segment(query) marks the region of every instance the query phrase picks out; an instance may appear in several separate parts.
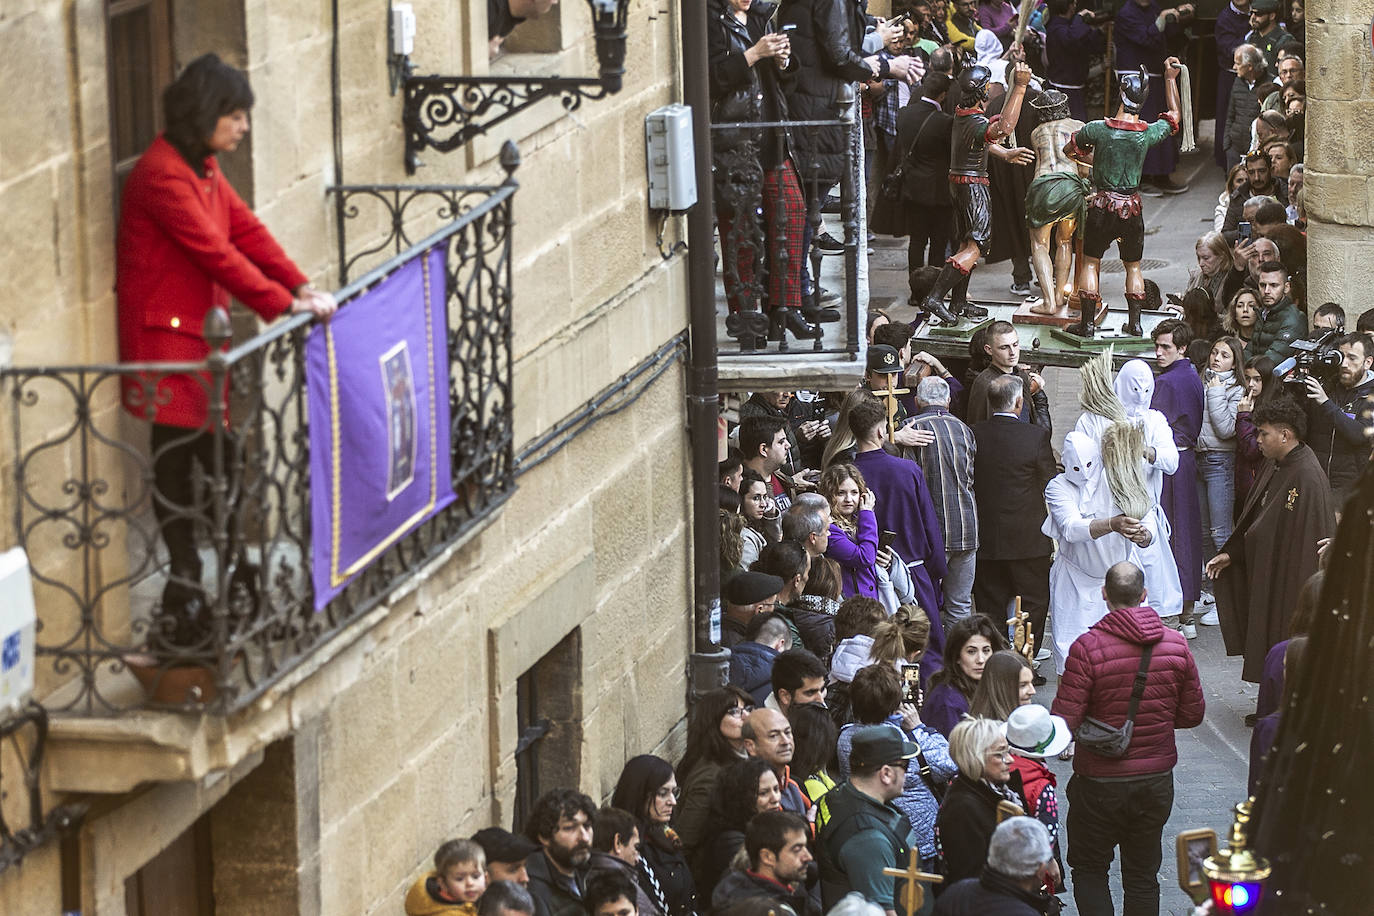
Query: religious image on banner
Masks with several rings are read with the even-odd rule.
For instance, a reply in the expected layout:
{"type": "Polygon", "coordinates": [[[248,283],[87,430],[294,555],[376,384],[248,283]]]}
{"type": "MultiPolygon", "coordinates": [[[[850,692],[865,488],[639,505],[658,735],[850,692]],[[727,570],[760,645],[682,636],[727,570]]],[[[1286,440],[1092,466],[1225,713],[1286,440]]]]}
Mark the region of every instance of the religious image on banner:
{"type": "Polygon", "coordinates": [[[309,415],[312,573],[315,609],[320,610],[391,546],[453,501],[445,249],[441,246],[417,255],[361,294],[346,302],[329,321],[315,324],[306,341],[306,378],[309,415]]]}
{"type": "Polygon", "coordinates": [[[414,481],[415,452],[416,448],[415,429],[415,397],[409,350],[403,340],[380,357],[381,375],[387,407],[389,443],[387,498],[391,500],[414,481]]]}

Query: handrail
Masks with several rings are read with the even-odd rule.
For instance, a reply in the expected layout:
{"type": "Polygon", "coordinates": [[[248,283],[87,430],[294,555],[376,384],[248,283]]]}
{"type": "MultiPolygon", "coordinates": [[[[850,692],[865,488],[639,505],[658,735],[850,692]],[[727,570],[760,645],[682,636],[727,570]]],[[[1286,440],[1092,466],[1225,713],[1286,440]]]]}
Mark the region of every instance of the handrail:
{"type": "MultiPolygon", "coordinates": [[[[14,539],[28,550],[40,612],[38,694],[50,711],[100,716],[151,704],[179,709],[228,713],[249,704],[503,504],[516,487],[511,400],[511,259],[514,180],[496,186],[463,190],[486,195],[447,223],[338,290],[342,307],[419,254],[443,246],[449,257],[443,281],[449,313],[449,399],[453,501],[391,547],[317,614],[309,572],[311,551],[310,466],[304,348],[314,315],[290,315],[226,351],[213,346],[203,361],[6,367],[0,373],[10,390],[14,539]],[[165,385],[178,380],[207,399],[207,425],[148,441],[148,425],[165,385]],[[189,492],[175,499],[160,488],[157,465],[191,440],[204,442],[184,473],[189,492]],[[174,525],[187,545],[177,569],[167,553],[174,525]],[[129,397],[145,402],[148,417],[119,408],[129,397]],[[193,638],[174,628],[199,620],[193,638]]],[[[207,337],[227,330],[227,323],[207,317],[207,337]]]]}

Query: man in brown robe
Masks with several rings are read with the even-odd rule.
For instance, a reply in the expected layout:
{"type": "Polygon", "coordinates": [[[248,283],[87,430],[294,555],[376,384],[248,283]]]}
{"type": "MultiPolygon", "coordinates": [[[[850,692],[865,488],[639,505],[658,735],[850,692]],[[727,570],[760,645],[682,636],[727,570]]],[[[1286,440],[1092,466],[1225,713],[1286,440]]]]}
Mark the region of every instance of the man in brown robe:
{"type": "Polygon", "coordinates": [[[1318,542],[1335,534],[1335,509],[1330,486],[1313,451],[1301,441],[1306,434],[1306,419],[1301,407],[1285,396],[1255,408],[1252,414],[1261,453],[1267,459],[1224,548],[1205,566],[1208,577],[1216,581],[1215,594],[1227,654],[1244,654],[1243,680],[1259,683],[1266,655],[1271,647],[1289,636],[1290,619],[1303,583],[1318,569],[1318,542]]]}

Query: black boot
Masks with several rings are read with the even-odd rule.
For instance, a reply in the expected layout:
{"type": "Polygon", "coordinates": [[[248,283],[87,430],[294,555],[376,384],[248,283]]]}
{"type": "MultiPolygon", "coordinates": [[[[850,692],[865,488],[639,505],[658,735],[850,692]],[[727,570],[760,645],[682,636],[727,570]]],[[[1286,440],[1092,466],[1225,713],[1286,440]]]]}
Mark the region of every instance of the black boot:
{"type": "Polygon", "coordinates": [[[1079,291],[1080,318],[1078,323],[1067,328],[1069,333],[1091,340],[1095,335],[1095,321],[1097,310],[1101,300],[1098,296],[1079,291]]]}
{"type": "Polygon", "coordinates": [[[971,273],[960,277],[952,291],[949,311],[956,316],[960,316],[971,319],[978,319],[985,318],[989,314],[987,309],[976,305],[970,304],[967,299],[967,291],[971,277],[971,273]]]}
{"type": "Polygon", "coordinates": [[[943,301],[945,295],[962,279],[968,279],[952,262],[947,262],[942,269],[938,279],[922,304],[923,309],[937,320],[939,324],[955,326],[958,322],[957,317],[945,308],[943,301]]]}
{"type": "Polygon", "coordinates": [[[1143,329],[1141,323],[1141,314],[1145,300],[1143,295],[1126,294],[1128,309],[1128,323],[1121,328],[1123,332],[1132,337],[1143,337],[1143,329]]]}
{"type": "Polygon", "coordinates": [[[807,339],[816,340],[821,338],[823,332],[819,325],[807,322],[797,310],[787,307],[779,307],[772,310],[769,317],[770,321],[769,339],[779,341],[779,352],[788,350],[787,331],[799,340],[807,339]]]}

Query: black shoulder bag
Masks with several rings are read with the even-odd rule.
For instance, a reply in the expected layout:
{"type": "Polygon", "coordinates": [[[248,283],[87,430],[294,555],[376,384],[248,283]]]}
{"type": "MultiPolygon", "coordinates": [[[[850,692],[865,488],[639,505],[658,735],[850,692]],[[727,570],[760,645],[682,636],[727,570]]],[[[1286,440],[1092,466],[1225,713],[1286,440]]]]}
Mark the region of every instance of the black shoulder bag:
{"type": "Polygon", "coordinates": [[[1076,739],[1080,746],[1104,757],[1119,758],[1125,756],[1132,738],[1134,721],[1146,682],[1154,644],[1147,644],[1142,652],[1140,665],[1134,683],[1129,703],[1127,718],[1120,729],[1091,717],[1085,718],[1077,730],[1076,739]]]}
{"type": "Polygon", "coordinates": [[[880,194],[883,199],[892,203],[900,203],[905,170],[910,166],[910,158],[924,130],[931,120],[932,116],[928,115],[921,125],[901,161],[883,179],[880,186],[880,194]]]}

